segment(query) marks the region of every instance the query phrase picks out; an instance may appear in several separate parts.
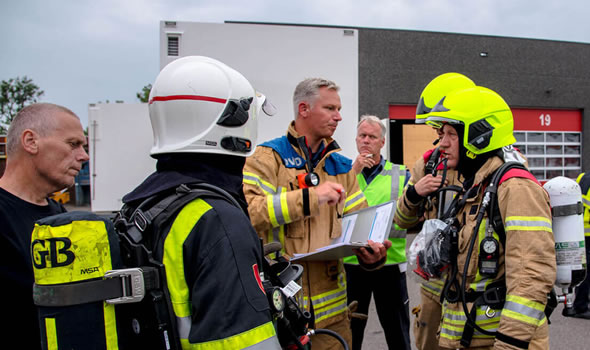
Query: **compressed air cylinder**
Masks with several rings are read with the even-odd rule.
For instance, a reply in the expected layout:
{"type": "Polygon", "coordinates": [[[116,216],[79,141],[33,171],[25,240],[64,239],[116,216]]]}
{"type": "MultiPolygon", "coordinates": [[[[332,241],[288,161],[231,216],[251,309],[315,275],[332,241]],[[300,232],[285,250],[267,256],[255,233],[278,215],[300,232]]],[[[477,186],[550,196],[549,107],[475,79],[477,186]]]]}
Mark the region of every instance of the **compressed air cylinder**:
{"type": "Polygon", "coordinates": [[[578,184],[573,180],[562,176],[558,176],[550,180],[543,186],[548,193],[550,198],[550,204],[552,208],[552,226],[555,242],[557,266],[557,277],[555,285],[564,290],[572,289],[584,280],[586,273],[586,268],[587,264],[584,243],[584,231],[582,197],[581,190],[578,184]]]}

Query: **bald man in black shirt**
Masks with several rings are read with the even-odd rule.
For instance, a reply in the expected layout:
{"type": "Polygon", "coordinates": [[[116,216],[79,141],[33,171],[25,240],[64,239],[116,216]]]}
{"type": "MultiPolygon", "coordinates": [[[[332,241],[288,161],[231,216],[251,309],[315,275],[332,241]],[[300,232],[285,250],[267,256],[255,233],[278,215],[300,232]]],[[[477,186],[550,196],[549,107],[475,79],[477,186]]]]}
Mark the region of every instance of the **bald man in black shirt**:
{"type": "Polygon", "coordinates": [[[40,349],[40,334],[36,308],[33,303],[32,288],[34,280],[30,252],[31,234],[36,220],[66,211],[63,206],[48,198],[51,193],[72,186],[83,163],[89,159],[85,149],[86,139],[79,118],[67,108],[47,103],[37,103],[24,108],[16,116],[10,126],[7,137],[7,162],[5,172],[0,181],[0,299],[4,305],[10,305],[13,311],[9,314],[5,313],[1,319],[0,329],[6,344],[11,343],[22,349],[40,349]]]}

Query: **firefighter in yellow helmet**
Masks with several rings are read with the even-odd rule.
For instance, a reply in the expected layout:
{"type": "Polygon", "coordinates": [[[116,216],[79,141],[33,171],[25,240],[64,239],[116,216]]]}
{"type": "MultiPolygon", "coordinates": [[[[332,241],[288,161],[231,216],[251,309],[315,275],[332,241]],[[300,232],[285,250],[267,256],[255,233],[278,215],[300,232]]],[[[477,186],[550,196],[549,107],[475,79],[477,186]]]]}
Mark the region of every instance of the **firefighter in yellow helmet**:
{"type": "Polygon", "coordinates": [[[441,129],[440,149],[449,167],[455,167],[463,179],[463,192],[454,199],[444,232],[449,232],[448,237],[457,237],[456,242],[451,244],[451,265],[443,292],[444,301],[439,344],[440,348],[549,349],[548,323],[544,311],[548,295],[556,278],[556,264],[549,197],[534,177],[524,166],[524,158],[511,146],[515,141],[513,134],[513,117],[509,107],[500,95],[489,89],[479,86],[450,93],[437,104],[426,118],[426,123],[441,129]]]}
{"type": "MultiPolygon", "coordinates": [[[[446,198],[448,194],[452,196],[452,192],[445,193],[439,198],[436,191],[441,187],[443,174],[446,180],[446,186],[458,185],[457,171],[450,167],[444,168],[443,164],[437,165],[441,159],[438,147],[427,151],[415,163],[408,185],[399,201],[395,216],[395,220],[398,225],[405,228],[409,228],[419,223],[423,219],[432,219],[438,217],[438,209],[439,199],[446,200],[450,203],[450,198],[446,198]]],[[[417,318],[412,326],[417,348],[421,350],[438,349],[438,342],[437,333],[441,318],[440,294],[443,286],[443,280],[423,281],[420,290],[420,305],[411,311],[417,318]]],[[[474,87],[475,83],[464,75],[452,72],[442,74],[434,78],[424,89],[420,97],[416,112],[416,124],[423,124],[433,107],[445,96],[454,90],[474,87]]]]}

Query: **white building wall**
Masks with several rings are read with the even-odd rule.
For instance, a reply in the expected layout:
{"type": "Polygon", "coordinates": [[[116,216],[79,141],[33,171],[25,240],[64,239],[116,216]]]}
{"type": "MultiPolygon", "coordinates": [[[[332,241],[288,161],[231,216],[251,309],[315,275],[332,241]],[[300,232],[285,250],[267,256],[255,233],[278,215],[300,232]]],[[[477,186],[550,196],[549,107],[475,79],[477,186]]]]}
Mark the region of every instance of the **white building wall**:
{"type": "MultiPolygon", "coordinates": [[[[174,28],[161,21],[160,28],[160,69],[178,57],[190,55],[204,55],[220,60],[240,72],[277,107],[277,115],[270,117],[263,115],[259,118],[258,143],[284,135],[288,125],[294,117],[292,94],[297,83],[308,77],[321,77],[335,81],[341,88],[340,92],[343,108],[341,112],[343,118],[334,136],[343,150],[343,154],[351,158],[356,156],[355,136],[358,117],[358,31],[353,29],[232,23],[209,23],[175,22],[174,28]],[[179,56],[171,57],[167,55],[167,40],[170,35],[179,37],[179,56]]],[[[153,138],[147,104],[98,104],[89,106],[89,136],[91,196],[91,209],[96,212],[115,211],[121,209],[123,196],[134,188],[155,169],[155,160],[149,156],[153,138]]]]}
{"type": "Polygon", "coordinates": [[[88,137],[90,161],[91,210],[95,212],[106,212],[119,210],[122,205],[122,197],[133,189],[146,177],[155,170],[155,160],[149,156],[153,138],[147,104],[98,104],[89,106],[88,121],[88,137]]]}
{"type": "Polygon", "coordinates": [[[342,113],[343,120],[340,124],[334,136],[343,149],[345,155],[352,158],[357,154],[354,140],[358,118],[358,31],[353,29],[236,23],[214,23],[172,22],[162,21],[160,25],[160,68],[179,57],[191,55],[200,55],[212,57],[221,61],[242,73],[256,89],[266,95],[277,108],[278,112],[274,117],[263,116],[259,120],[259,143],[285,134],[288,124],[294,117],[292,95],[296,84],[307,77],[321,77],[332,80],[340,86],[340,94],[343,106],[342,113]],[[179,56],[168,56],[167,48],[168,36],[179,36],[179,56]],[[175,23],[174,27],[168,23],[175,23]]]}

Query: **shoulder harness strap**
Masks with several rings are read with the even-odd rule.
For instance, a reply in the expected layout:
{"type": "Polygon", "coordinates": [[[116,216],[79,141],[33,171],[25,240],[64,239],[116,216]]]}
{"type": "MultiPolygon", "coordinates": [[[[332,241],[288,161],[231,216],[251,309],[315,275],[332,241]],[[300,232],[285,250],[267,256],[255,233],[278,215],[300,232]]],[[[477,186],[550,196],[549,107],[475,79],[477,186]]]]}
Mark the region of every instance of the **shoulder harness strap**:
{"type": "Polygon", "coordinates": [[[160,271],[161,264],[153,259],[151,250],[144,240],[144,234],[153,228],[154,224],[164,223],[186,204],[197,198],[206,197],[222,199],[241,209],[239,203],[226,191],[214,185],[203,183],[183,184],[175,189],[174,193],[163,195],[156,195],[144,200],[133,212],[129,206],[124,206],[114,220],[115,227],[121,241],[122,254],[128,268],[108,271],[102,279],[73,284],[48,286],[42,285],[34,285],[35,303],[40,306],[67,306],[76,305],[99,301],[105,301],[111,304],[133,303],[140,302],[148,291],[161,288],[162,276],[160,271]]]}

